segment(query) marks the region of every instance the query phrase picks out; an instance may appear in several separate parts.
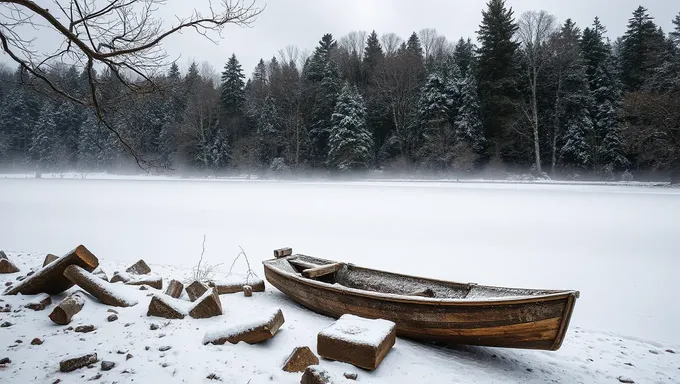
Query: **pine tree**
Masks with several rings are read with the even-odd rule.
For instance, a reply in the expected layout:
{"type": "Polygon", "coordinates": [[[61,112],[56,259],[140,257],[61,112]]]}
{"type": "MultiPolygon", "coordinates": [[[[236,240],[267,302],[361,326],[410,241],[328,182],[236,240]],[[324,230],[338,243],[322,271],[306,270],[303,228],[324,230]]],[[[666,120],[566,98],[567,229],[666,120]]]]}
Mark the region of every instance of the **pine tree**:
{"type": "Polygon", "coordinates": [[[229,117],[237,116],[241,116],[243,112],[243,104],[245,99],[244,82],[245,75],[243,73],[242,68],[235,55],[233,53],[225,66],[221,76],[221,96],[222,110],[225,115],[229,117]]]}
{"type": "Polygon", "coordinates": [[[327,63],[323,78],[316,88],[315,101],[311,117],[312,124],[309,133],[313,148],[313,152],[311,156],[312,163],[317,166],[323,166],[326,162],[328,151],[328,145],[329,135],[332,127],[331,118],[340,89],[340,78],[337,66],[332,60],[327,63]]]}
{"type": "Polygon", "coordinates": [[[672,22],[674,26],[674,30],[669,33],[669,35],[671,39],[679,49],[680,47],[680,13],[678,13],[675,17],[672,22]]]}
{"type": "Polygon", "coordinates": [[[230,153],[227,136],[223,129],[217,129],[214,133],[210,144],[209,145],[209,154],[206,160],[211,166],[214,171],[217,171],[227,166],[230,159],[229,155],[230,153]]]}
{"type": "Polygon", "coordinates": [[[640,6],[633,12],[633,16],[629,21],[627,30],[623,37],[620,56],[621,60],[621,78],[625,90],[630,91],[636,91],[641,89],[645,82],[662,63],[662,58],[664,54],[665,38],[662,32],[660,32],[653,20],[649,15],[646,8],[640,6]]]}
{"type": "Polygon", "coordinates": [[[413,32],[406,43],[406,51],[414,57],[418,58],[424,62],[424,54],[422,46],[419,38],[416,32],[413,32]]]}
{"type": "Polygon", "coordinates": [[[367,44],[364,51],[362,67],[364,75],[364,82],[367,84],[371,82],[373,75],[377,66],[384,60],[385,56],[377,34],[374,30],[367,38],[367,44]]]}
{"type": "Polygon", "coordinates": [[[454,47],[453,58],[456,64],[461,71],[461,75],[464,79],[467,75],[468,68],[473,68],[475,56],[475,47],[470,38],[466,40],[460,38],[454,47]]]}
{"type": "Polygon", "coordinates": [[[77,156],[79,168],[82,170],[99,171],[103,170],[110,166],[116,155],[116,140],[111,132],[105,127],[101,123],[92,111],[87,111],[81,128],[78,145],[77,156]]]}
{"type": "Polygon", "coordinates": [[[560,120],[564,125],[563,131],[564,135],[562,140],[564,144],[560,151],[560,158],[565,165],[584,170],[590,168],[593,164],[593,142],[594,128],[590,113],[593,103],[586,75],[586,68],[581,58],[577,57],[566,70],[564,78],[561,99],[562,99],[560,120]]]}
{"type": "Polygon", "coordinates": [[[48,102],[42,109],[38,120],[32,131],[32,138],[29,152],[41,171],[50,170],[55,170],[60,164],[60,160],[64,154],[55,119],[59,115],[53,104],[48,102]]]}
{"type": "Polygon", "coordinates": [[[596,162],[600,165],[611,165],[612,170],[616,170],[621,171],[627,169],[629,163],[625,156],[623,141],[621,137],[619,115],[621,108],[621,99],[619,87],[616,78],[616,74],[614,68],[613,57],[606,61],[597,69],[592,93],[592,97],[595,107],[593,117],[596,133],[598,150],[596,162]]]}
{"type": "Polygon", "coordinates": [[[329,143],[328,163],[331,168],[342,171],[350,171],[370,168],[372,157],[372,140],[371,135],[366,126],[366,113],[363,99],[354,85],[345,84],[340,93],[331,120],[331,129],[329,143]]]}
{"type": "Polygon", "coordinates": [[[257,135],[260,141],[259,145],[261,160],[264,164],[271,164],[273,160],[279,156],[279,148],[281,145],[281,135],[282,137],[280,118],[276,102],[270,94],[265,99],[261,113],[258,119],[257,128],[257,135]]]}
{"type": "Polygon", "coordinates": [[[480,153],[484,150],[486,143],[483,130],[483,126],[480,114],[480,105],[477,92],[477,83],[475,73],[471,68],[467,70],[467,74],[461,85],[460,96],[461,98],[457,116],[454,125],[455,127],[457,140],[466,142],[476,153],[480,153]]]}
{"type": "Polygon", "coordinates": [[[331,34],[325,34],[319,42],[319,44],[316,48],[312,56],[308,61],[307,67],[305,70],[306,78],[311,81],[316,82],[321,82],[324,78],[326,74],[328,64],[331,59],[331,54],[337,47],[337,43],[331,34]]]}
{"type": "Polygon", "coordinates": [[[481,45],[479,49],[478,67],[479,95],[482,107],[486,136],[490,141],[491,148],[495,157],[501,157],[504,135],[510,125],[514,123],[516,110],[515,103],[518,97],[516,89],[515,57],[519,44],[513,39],[518,28],[513,17],[513,10],[505,8],[505,0],[490,0],[487,4],[487,10],[483,11],[483,19],[478,32],[478,39],[481,45]]]}

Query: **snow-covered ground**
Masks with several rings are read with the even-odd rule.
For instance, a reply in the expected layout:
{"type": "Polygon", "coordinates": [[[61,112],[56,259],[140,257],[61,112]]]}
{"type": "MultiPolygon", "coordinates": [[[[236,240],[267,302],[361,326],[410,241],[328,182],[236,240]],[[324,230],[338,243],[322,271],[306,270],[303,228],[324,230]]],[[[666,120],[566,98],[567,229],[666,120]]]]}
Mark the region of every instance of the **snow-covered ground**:
{"type": "MultiPolygon", "coordinates": [[[[203,235],[207,235],[205,256],[209,264],[225,263],[220,270],[227,271],[241,244],[261,276],[261,261],[271,257],[273,249],[289,245],[299,252],[399,272],[458,281],[537,288],[577,289],[581,292],[567,337],[560,351],[551,352],[474,348],[443,349],[400,339],[377,371],[368,374],[344,364],[322,360],[321,365],[340,374],[345,371],[359,372],[359,383],[510,382],[610,383],[625,375],[639,383],[680,383],[680,355],[664,351],[680,349],[680,302],[676,298],[677,276],[680,269],[680,189],[622,186],[365,182],[217,182],[162,180],[1,179],[0,184],[0,246],[24,268],[38,265],[46,252],[62,254],[82,242],[97,255],[108,273],[143,257],[156,273],[170,277],[185,277],[200,255],[203,235]]],[[[280,364],[296,345],[309,345],[314,351],[316,333],[330,324],[331,320],[300,308],[270,286],[266,292],[249,299],[238,294],[221,296],[227,314],[219,319],[175,321],[158,331],[148,331],[149,322],[165,323],[145,316],[148,299],[141,290],[138,306],[121,310],[119,322],[106,323],[106,307],[91,302],[74,324],[94,323],[100,327],[96,334],[77,335],[62,332],[47,319],[47,312],[21,311],[14,327],[0,329],[0,358],[8,356],[14,363],[0,371],[0,382],[52,382],[59,377],[65,382],[93,377],[99,369],[66,374],[55,373],[61,355],[98,350],[100,357],[120,362],[115,369],[101,377],[104,382],[199,382],[212,372],[230,383],[299,382],[299,375],[280,372],[280,364]],[[207,328],[240,320],[271,307],[281,307],[287,320],[281,333],[266,345],[204,346],[200,343],[207,328]],[[30,339],[45,336],[43,346],[30,346],[30,339]],[[157,348],[166,344],[174,346],[163,358],[157,348]],[[117,351],[129,350],[135,357],[127,361],[117,351]],[[10,348],[16,338],[25,342],[10,348]]],[[[0,312],[0,322],[10,316],[0,312]]]]}

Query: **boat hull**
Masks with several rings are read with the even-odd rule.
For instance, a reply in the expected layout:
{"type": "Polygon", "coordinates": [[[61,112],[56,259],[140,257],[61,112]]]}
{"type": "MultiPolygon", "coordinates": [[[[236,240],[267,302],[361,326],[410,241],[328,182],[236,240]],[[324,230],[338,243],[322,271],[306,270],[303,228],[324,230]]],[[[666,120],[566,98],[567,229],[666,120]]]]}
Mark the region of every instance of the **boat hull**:
{"type": "Polygon", "coordinates": [[[366,293],[302,278],[275,268],[265,263],[265,277],[272,285],[301,305],[315,312],[336,318],[348,313],[367,318],[380,318],[395,322],[398,336],[412,339],[445,342],[445,343],[513,348],[552,350],[559,349],[565,336],[578,293],[573,291],[542,297],[489,301],[473,301],[421,300],[417,298],[403,297],[398,298],[366,293]]]}

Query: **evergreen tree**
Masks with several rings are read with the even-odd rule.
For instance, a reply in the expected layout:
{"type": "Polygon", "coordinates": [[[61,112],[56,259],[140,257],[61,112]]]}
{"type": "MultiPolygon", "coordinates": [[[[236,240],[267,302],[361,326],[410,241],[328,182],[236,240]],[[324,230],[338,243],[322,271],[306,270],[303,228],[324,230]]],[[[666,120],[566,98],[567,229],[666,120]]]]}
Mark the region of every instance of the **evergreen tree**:
{"type": "Polygon", "coordinates": [[[475,47],[470,38],[466,40],[460,38],[454,47],[453,58],[456,64],[461,71],[461,75],[463,78],[467,77],[467,72],[468,68],[472,68],[474,63],[475,55],[475,47]]]}
{"type": "Polygon", "coordinates": [[[510,125],[514,123],[516,110],[515,103],[518,97],[516,90],[515,56],[518,48],[518,43],[513,39],[518,28],[513,17],[513,10],[505,8],[505,0],[490,0],[487,4],[487,10],[483,11],[483,19],[478,32],[478,39],[481,45],[478,52],[478,84],[486,135],[490,142],[492,153],[496,158],[502,155],[503,137],[510,125]]]}
{"type": "Polygon", "coordinates": [[[422,46],[419,38],[416,32],[413,32],[406,43],[406,51],[410,53],[414,57],[418,58],[424,62],[424,54],[422,46]]]}
{"type": "Polygon", "coordinates": [[[244,82],[245,75],[243,73],[242,68],[235,55],[233,53],[225,66],[221,76],[221,98],[222,110],[225,115],[229,117],[237,116],[241,116],[243,112],[243,104],[245,99],[244,82]]]}
{"type": "Polygon", "coordinates": [[[419,131],[414,141],[419,146],[418,155],[419,160],[424,164],[435,169],[441,170],[447,168],[453,159],[453,147],[455,143],[455,134],[450,117],[457,101],[448,92],[449,85],[446,79],[440,71],[435,71],[429,75],[421,93],[419,105],[419,131]]]}
{"type": "Polygon", "coordinates": [[[597,160],[598,165],[611,165],[612,170],[623,170],[627,169],[629,163],[624,154],[624,146],[619,127],[620,123],[619,116],[621,108],[621,100],[620,91],[616,77],[616,73],[613,67],[613,58],[610,58],[601,65],[596,72],[592,97],[595,107],[593,117],[596,133],[598,149],[597,160]]]}
{"type": "Polygon", "coordinates": [[[210,146],[209,155],[206,160],[212,167],[212,169],[216,171],[226,167],[230,159],[229,155],[230,151],[227,136],[223,129],[217,129],[212,138],[210,146]]]}
{"type": "Polygon", "coordinates": [[[273,160],[279,156],[279,149],[281,145],[281,137],[282,135],[280,118],[276,102],[270,94],[265,99],[261,113],[258,119],[257,130],[257,135],[260,141],[259,145],[261,160],[264,164],[271,164],[273,160]]]}
{"type": "Polygon", "coordinates": [[[60,161],[65,154],[61,145],[61,141],[55,120],[59,115],[58,111],[53,104],[48,102],[42,109],[38,120],[32,131],[32,137],[31,144],[29,151],[34,161],[38,166],[40,171],[50,170],[54,170],[60,165],[60,161]]]}
{"type": "Polygon", "coordinates": [[[601,23],[598,17],[595,17],[592,27],[588,27],[584,29],[581,39],[581,47],[589,83],[592,91],[595,78],[595,74],[597,70],[606,60],[610,53],[605,41],[604,36],[606,29],[601,23]]]}
{"type": "Polygon", "coordinates": [[[311,81],[316,82],[321,82],[324,78],[326,76],[327,66],[331,58],[331,54],[337,47],[337,43],[331,34],[325,34],[319,42],[319,44],[316,48],[312,56],[308,61],[307,67],[305,70],[306,78],[311,81]]]}
{"type": "Polygon", "coordinates": [[[669,35],[671,39],[679,49],[680,47],[680,13],[678,13],[675,17],[672,22],[674,26],[674,30],[669,33],[669,35]]]}
{"type": "Polygon", "coordinates": [[[370,168],[372,157],[372,140],[371,135],[366,126],[366,113],[363,99],[354,85],[345,84],[340,93],[331,120],[331,129],[329,143],[328,163],[331,168],[342,171],[350,171],[370,168]]]}
{"type": "Polygon", "coordinates": [[[470,67],[462,83],[460,93],[461,100],[454,126],[455,126],[457,140],[466,142],[476,153],[481,153],[484,149],[486,142],[484,135],[482,122],[480,114],[480,105],[477,92],[477,82],[474,72],[470,67]]]}
{"type": "Polygon", "coordinates": [[[364,51],[363,61],[364,83],[370,83],[377,66],[384,60],[385,56],[377,34],[374,30],[367,38],[367,44],[364,51]]]}
{"type": "Polygon", "coordinates": [[[87,111],[80,131],[77,154],[79,169],[93,171],[101,171],[110,166],[116,155],[116,140],[111,132],[105,127],[101,123],[92,111],[87,111]]]}
{"type": "Polygon", "coordinates": [[[665,49],[665,38],[663,34],[657,27],[653,20],[649,15],[646,8],[640,6],[633,12],[633,16],[629,21],[627,30],[623,37],[620,56],[621,60],[621,78],[625,90],[630,91],[635,91],[640,90],[645,82],[661,64],[665,49]]]}
{"type": "Polygon", "coordinates": [[[11,155],[16,155],[27,152],[30,143],[33,119],[32,119],[29,112],[29,103],[27,99],[31,96],[18,87],[13,90],[8,92],[9,96],[5,101],[3,109],[0,113],[0,135],[3,136],[5,157],[7,158],[11,155]]]}

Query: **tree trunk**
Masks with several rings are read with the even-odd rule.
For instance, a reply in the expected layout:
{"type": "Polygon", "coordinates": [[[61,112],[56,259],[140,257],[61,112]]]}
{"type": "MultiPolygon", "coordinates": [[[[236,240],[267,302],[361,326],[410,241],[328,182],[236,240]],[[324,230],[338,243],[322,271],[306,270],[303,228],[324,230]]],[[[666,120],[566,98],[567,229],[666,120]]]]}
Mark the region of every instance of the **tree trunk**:
{"type": "Polygon", "coordinates": [[[76,291],[68,296],[57,305],[49,316],[50,319],[57,324],[62,325],[66,325],[70,323],[73,316],[79,312],[80,312],[85,303],[85,294],[81,291],[76,291]]]}
{"type": "Polygon", "coordinates": [[[671,185],[676,185],[680,184],[680,156],[679,158],[672,162],[671,166],[670,177],[670,181],[671,185]]]}
{"type": "Polygon", "coordinates": [[[537,83],[537,74],[534,70],[533,79],[533,83],[531,84],[533,125],[534,141],[535,157],[537,173],[540,175],[542,172],[540,153],[538,122],[537,103],[536,91],[537,83]]]}
{"type": "Polygon", "coordinates": [[[111,289],[116,285],[106,282],[80,267],[76,265],[71,265],[64,270],[63,274],[71,281],[98,299],[103,303],[107,305],[121,307],[128,307],[136,305],[137,301],[134,299],[128,299],[114,292],[120,292],[120,289],[111,289]]]}

